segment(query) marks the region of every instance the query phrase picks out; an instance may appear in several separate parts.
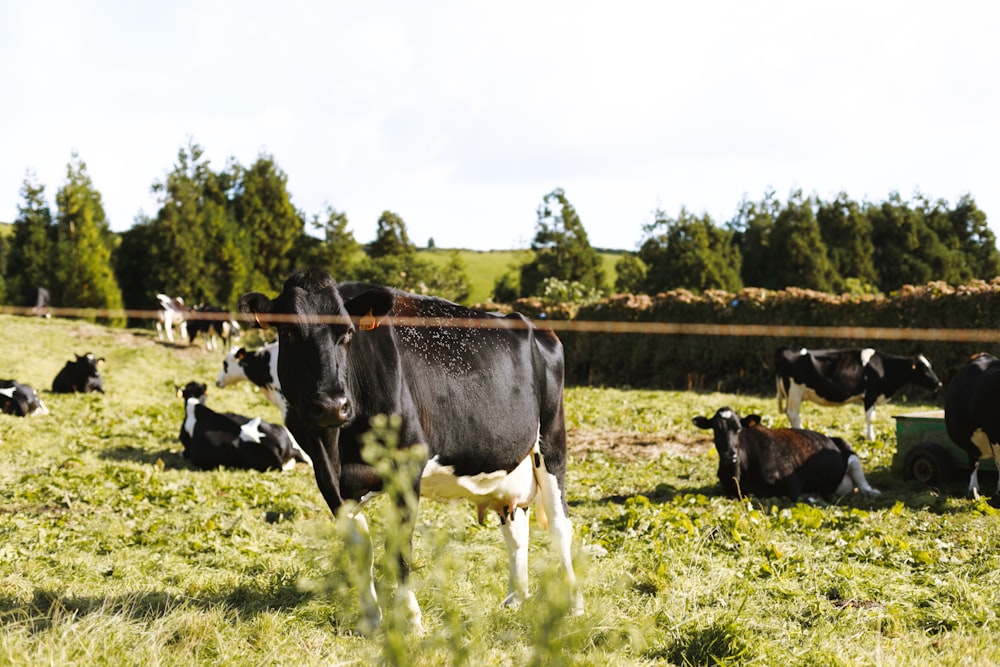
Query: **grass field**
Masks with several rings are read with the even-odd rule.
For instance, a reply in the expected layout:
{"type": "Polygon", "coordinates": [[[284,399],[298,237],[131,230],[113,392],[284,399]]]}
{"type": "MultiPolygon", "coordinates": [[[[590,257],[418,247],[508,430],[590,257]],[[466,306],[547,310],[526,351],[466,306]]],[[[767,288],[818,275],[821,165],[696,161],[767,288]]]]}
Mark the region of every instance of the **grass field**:
{"type": "MultiPolygon", "coordinates": [[[[892,477],[888,471],[895,445],[891,414],[940,406],[890,405],[878,410],[876,443],[861,442],[861,408],[804,408],[810,426],[846,437],[864,458],[870,481],[884,493],[871,501],[857,496],[815,505],[770,499],[736,501],[719,497],[715,476],[716,456],[705,434],[689,424],[695,414],[710,414],[724,404],[774,420],[774,397],[578,388],[565,392],[571,449],[567,492],[576,532],[577,569],[587,607],[582,617],[567,616],[567,597],[544,533],[532,526],[531,599],[520,609],[503,608],[508,563],[495,516],[479,526],[472,506],[424,501],[415,540],[414,589],[424,611],[424,634],[402,632],[389,612],[384,629],[368,638],[357,633],[358,605],[342,534],[321,499],[310,471],[302,466],[292,472],[196,471],[184,463],[177,438],[184,412],[174,386],[193,379],[211,383],[221,367],[220,354],[157,343],[150,330],[110,330],[82,322],[0,316],[5,342],[0,358],[0,374],[45,389],[66,360],[89,351],[105,358],[105,395],[42,395],[52,414],[28,419],[0,417],[0,665],[369,665],[381,662],[423,665],[990,665],[1000,663],[996,629],[1000,607],[1000,519],[990,503],[965,499],[961,482],[943,489],[926,489],[892,477]]],[[[277,411],[247,385],[209,390],[210,407],[278,420],[277,411]]],[[[387,503],[375,500],[367,513],[378,545],[389,515],[387,503]]],[[[383,584],[382,601],[391,600],[392,588],[383,584]]]]}

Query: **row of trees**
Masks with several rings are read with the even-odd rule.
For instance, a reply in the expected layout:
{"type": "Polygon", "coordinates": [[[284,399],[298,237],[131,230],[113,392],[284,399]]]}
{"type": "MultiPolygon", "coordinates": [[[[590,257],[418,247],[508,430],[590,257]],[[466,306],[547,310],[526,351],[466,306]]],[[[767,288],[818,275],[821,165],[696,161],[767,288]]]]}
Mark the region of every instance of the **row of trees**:
{"type": "MultiPolygon", "coordinates": [[[[365,280],[464,301],[469,293],[467,272],[456,251],[443,269],[420,257],[401,216],[387,210],[379,217],[375,241],[361,245],[349,230],[347,216],[331,207],[309,219],[292,205],[286,177],[270,156],[262,155],[248,168],[231,159],[222,170],[214,170],[194,142],[181,149],[171,173],[152,187],[160,202],[154,217],[139,216],[132,228],[120,234],[110,232],[100,195],[76,153],[67,166],[66,181],[56,193],[54,214],[46,199],[44,186],[26,177],[12,237],[0,236],[0,301],[33,306],[38,286],[48,287],[54,305],[104,309],[150,309],[158,292],[182,296],[189,302],[233,307],[240,294],[252,290],[275,293],[295,267],[323,266],[338,280],[365,280]]],[[[853,202],[843,193],[831,202],[794,191],[784,203],[768,192],[760,202],[743,201],[735,218],[722,225],[682,209],[676,218],[657,210],[636,253],[622,253],[613,286],[603,272],[601,256],[591,245],[580,217],[562,188],[545,195],[538,209],[531,258],[506,272],[495,284],[494,301],[536,296],[552,301],[588,302],[608,292],[654,293],[674,289],[739,291],[744,285],[778,289],[793,286],[829,292],[891,292],[905,285],[941,280],[954,284],[1000,275],[1000,255],[985,215],[967,195],[954,206],[918,195],[908,202],[894,194],[880,204],[853,202]]]]}
{"type": "Polygon", "coordinates": [[[735,218],[721,226],[707,216],[694,216],[683,208],[675,219],[658,210],[653,222],[644,227],[645,235],[637,255],[624,257],[619,264],[617,290],[651,294],[677,287],[698,291],[720,289],[735,292],[746,286],[780,289],[792,286],[834,293],[854,291],[891,293],[906,284],[923,284],[936,279],[959,285],[978,278],[989,280],[1000,273],[1000,254],[985,215],[967,194],[953,207],[943,200],[932,201],[919,193],[909,203],[895,193],[882,203],[858,203],[841,194],[830,202],[795,191],[784,204],[770,192],[759,202],[743,201],[735,218]]]}

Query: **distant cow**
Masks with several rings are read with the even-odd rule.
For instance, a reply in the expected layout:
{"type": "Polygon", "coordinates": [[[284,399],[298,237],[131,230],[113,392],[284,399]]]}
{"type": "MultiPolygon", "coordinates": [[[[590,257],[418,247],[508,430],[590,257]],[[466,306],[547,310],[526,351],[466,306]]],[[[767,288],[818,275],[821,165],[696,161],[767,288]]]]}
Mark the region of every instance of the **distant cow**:
{"type": "Polygon", "coordinates": [[[157,313],[156,328],[159,341],[165,339],[170,343],[174,342],[173,325],[177,324],[182,340],[189,341],[186,319],[187,310],[182,297],[171,297],[161,293],[156,295],[160,306],[157,313]]]}
{"type": "Polygon", "coordinates": [[[52,389],[53,393],[70,393],[77,392],[82,393],[97,392],[104,393],[103,382],[98,366],[104,362],[104,358],[97,358],[90,352],[82,356],[76,355],[76,361],[68,361],[53,381],[52,389]]]}
{"type": "Polygon", "coordinates": [[[932,390],[940,388],[941,382],[935,374],[928,359],[922,355],[912,357],[881,354],[870,348],[857,349],[818,350],[779,348],[775,355],[775,368],[778,406],[779,412],[786,412],[791,428],[801,428],[801,404],[805,399],[822,405],[840,405],[852,402],[863,402],[866,422],[865,437],[869,442],[875,439],[874,424],[875,406],[886,402],[905,385],[912,383],[932,390]]]}
{"type": "Polygon", "coordinates": [[[49,291],[43,287],[38,287],[36,294],[36,303],[33,309],[34,314],[40,317],[51,318],[50,296],[49,291]]]}
{"type": "Polygon", "coordinates": [[[259,388],[264,397],[280,409],[283,419],[287,412],[287,404],[277,377],[278,342],[270,343],[255,351],[249,351],[243,347],[229,353],[224,360],[222,369],[216,380],[216,386],[222,388],[247,379],[259,388]]]}
{"type": "Polygon", "coordinates": [[[719,480],[728,496],[788,497],[795,501],[801,495],[810,493],[841,496],[852,493],[856,487],[864,495],[875,495],[881,493],[868,484],[859,459],[843,439],[829,437],[814,431],[788,428],[771,429],[760,426],[761,416],[754,414],[741,419],[732,409],[723,406],[711,419],[700,415],[692,421],[699,428],[713,431],[714,443],[720,458],[718,470],[719,480]]]}
{"type": "Polygon", "coordinates": [[[230,349],[232,340],[239,337],[240,331],[240,326],[225,309],[213,306],[205,306],[201,305],[195,307],[187,312],[187,331],[192,343],[200,333],[205,340],[205,346],[207,350],[215,350],[218,346],[218,339],[221,338],[225,349],[230,349]]]}
{"type": "MultiPolygon", "coordinates": [[[[349,501],[363,501],[383,489],[380,474],[362,455],[362,437],[377,414],[399,415],[398,445],[422,457],[422,473],[406,472],[405,485],[424,496],[471,501],[481,515],[498,515],[510,559],[507,604],[520,604],[528,595],[529,508],[537,503],[539,522],[546,525],[574,596],[572,611],[582,612],[583,601],[575,584],[571,554],[572,530],[564,488],[567,457],[563,401],[564,364],[562,344],[552,330],[537,328],[518,314],[502,317],[469,309],[439,298],[417,295],[381,286],[350,283],[339,285],[320,268],[294,273],[274,300],[257,292],[240,298],[240,309],[261,326],[275,326],[279,335],[278,376],[288,404],[286,424],[313,460],[318,487],[334,515],[349,501]]],[[[361,587],[363,624],[376,625],[381,618],[372,580],[361,587]]],[[[354,508],[351,513],[359,540],[370,540],[363,512],[354,508]]],[[[419,606],[411,592],[406,600],[414,625],[419,625],[419,606]]],[[[408,577],[407,549],[400,561],[402,579],[408,577]]],[[[409,545],[413,526],[408,520],[403,545],[409,545]]],[[[359,569],[370,572],[370,562],[359,569]]]]}
{"type": "Polygon", "coordinates": [[[185,400],[185,415],[179,438],[184,447],[183,456],[201,469],[213,469],[221,466],[262,471],[277,469],[287,470],[295,467],[296,461],[311,465],[311,460],[300,448],[285,427],[262,421],[259,417],[251,418],[232,413],[217,413],[206,406],[207,388],[205,384],[190,382],[177,393],[185,400]]]}
{"type": "Polygon", "coordinates": [[[46,415],[49,411],[32,387],[13,380],[0,380],[0,412],[17,416],[46,415]]]}
{"type": "MultiPolygon", "coordinates": [[[[970,477],[969,490],[975,497],[979,496],[978,470],[982,461],[992,459],[1000,462],[1000,359],[986,353],[981,353],[972,357],[950,383],[945,402],[945,423],[949,438],[957,445],[966,451],[972,472],[970,477]]],[[[1000,495],[1000,476],[995,494],[1000,495]]]]}

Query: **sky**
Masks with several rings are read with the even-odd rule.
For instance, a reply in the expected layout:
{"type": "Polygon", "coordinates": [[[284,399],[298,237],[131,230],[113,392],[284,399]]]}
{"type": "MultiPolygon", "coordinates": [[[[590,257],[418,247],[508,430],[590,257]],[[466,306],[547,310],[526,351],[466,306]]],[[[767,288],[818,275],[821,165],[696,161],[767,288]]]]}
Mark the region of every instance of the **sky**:
{"type": "Polygon", "coordinates": [[[413,243],[482,250],[528,248],[535,232],[538,208],[546,194],[562,187],[595,247],[636,250],[657,209],[674,218],[683,209],[723,224],[733,217],[743,199],[759,201],[771,190],[784,202],[795,189],[828,200],[843,192],[856,201],[883,202],[895,191],[907,200],[916,193],[953,203],[969,193],[1000,237],[1000,2],[873,0],[829,2],[723,0],[694,2],[477,1],[215,1],[11,0],[0,2],[0,222],[16,219],[26,176],[45,186],[51,207],[74,152],[84,161],[114,231],[128,230],[139,215],[154,216],[160,204],[151,187],[174,169],[179,151],[196,142],[217,171],[233,159],[247,167],[262,155],[271,157],[286,176],[293,205],[310,219],[331,207],[348,215],[349,229],[361,243],[373,240],[379,215],[387,209],[403,217],[413,243]]]}

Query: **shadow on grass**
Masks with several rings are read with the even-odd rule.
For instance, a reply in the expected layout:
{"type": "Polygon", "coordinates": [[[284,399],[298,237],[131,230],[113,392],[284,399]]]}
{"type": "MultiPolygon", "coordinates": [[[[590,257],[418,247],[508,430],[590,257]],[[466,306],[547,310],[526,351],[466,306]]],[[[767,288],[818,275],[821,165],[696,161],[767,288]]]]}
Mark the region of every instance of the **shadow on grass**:
{"type": "Polygon", "coordinates": [[[0,595],[0,624],[22,623],[28,625],[32,632],[43,632],[68,619],[76,620],[95,614],[121,617],[131,621],[145,622],[166,617],[174,613],[188,610],[223,611],[232,623],[244,623],[247,617],[262,613],[294,609],[314,598],[314,593],[300,591],[294,583],[280,579],[269,584],[259,585],[242,585],[223,593],[194,597],[155,591],[135,592],[117,596],[73,596],[42,588],[36,589],[30,601],[0,595]]]}
{"type": "Polygon", "coordinates": [[[125,461],[144,464],[155,465],[161,462],[166,469],[194,469],[183,457],[180,452],[167,449],[156,451],[127,445],[117,447],[105,449],[98,454],[101,459],[115,461],[125,461]]]}

